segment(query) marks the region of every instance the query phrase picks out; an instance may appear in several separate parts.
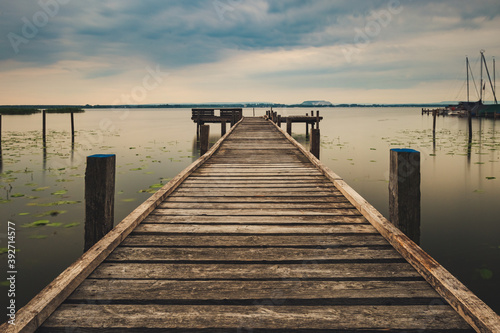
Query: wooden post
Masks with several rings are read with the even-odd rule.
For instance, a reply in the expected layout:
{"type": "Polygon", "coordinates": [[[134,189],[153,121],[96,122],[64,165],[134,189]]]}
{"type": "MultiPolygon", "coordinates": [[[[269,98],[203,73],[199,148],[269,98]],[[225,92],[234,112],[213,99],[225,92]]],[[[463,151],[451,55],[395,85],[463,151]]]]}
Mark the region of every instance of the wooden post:
{"type": "Polygon", "coordinates": [[[97,155],[88,156],[85,177],[85,239],[84,252],[88,250],[103,237],[113,228],[114,220],[115,173],[116,159],[116,155],[102,155],[97,155]]]}
{"type": "Polygon", "coordinates": [[[231,127],[233,127],[236,123],[237,122],[236,119],[236,111],[234,110],[232,110],[232,114],[231,127]]]}
{"type": "Polygon", "coordinates": [[[287,117],[286,123],[287,125],[287,133],[290,135],[292,135],[292,123],[290,117],[287,117]]]}
{"type": "Polygon", "coordinates": [[[221,121],[221,137],[225,135],[226,133],[226,121],[227,120],[223,119],[221,121]]]}
{"type": "MultiPolygon", "coordinates": [[[[2,146],[2,114],[0,114],[0,152],[1,154],[2,146]]],[[[0,154],[0,161],[2,157],[0,154]]]]}
{"type": "Polygon", "coordinates": [[[316,113],[316,129],[319,129],[320,118],[319,115],[319,110],[317,110],[316,113]]]}
{"type": "Polygon", "coordinates": [[[278,119],[277,120],[278,124],[277,122],[278,127],[282,128],[281,127],[282,119],[281,120],[281,115],[278,115],[278,119]]]}
{"type": "Polygon", "coordinates": [[[42,113],[42,134],[44,146],[45,146],[46,140],[46,110],[43,110],[42,113]]]}
{"type": "Polygon", "coordinates": [[[209,142],[209,125],[201,125],[200,128],[200,156],[204,155],[208,150],[209,142]]]}
{"type": "Polygon", "coordinates": [[[255,106],[253,109],[253,117],[255,117],[255,106]]]}
{"type": "Polygon", "coordinates": [[[417,244],[419,244],[420,238],[420,217],[421,205],[420,182],[420,152],[410,149],[391,149],[390,154],[390,168],[389,191],[389,214],[391,223],[398,228],[417,244]]]}
{"type": "Polygon", "coordinates": [[[320,131],[318,128],[310,130],[312,131],[311,132],[310,151],[316,158],[320,159],[320,131]]]}
{"type": "MultiPolygon", "coordinates": [[[[306,124],[305,131],[306,129],[305,135],[306,139],[309,138],[309,124],[307,118],[306,120],[305,126],[306,124]]],[[[308,115],[308,114],[306,111],[306,118],[308,115]]]]}

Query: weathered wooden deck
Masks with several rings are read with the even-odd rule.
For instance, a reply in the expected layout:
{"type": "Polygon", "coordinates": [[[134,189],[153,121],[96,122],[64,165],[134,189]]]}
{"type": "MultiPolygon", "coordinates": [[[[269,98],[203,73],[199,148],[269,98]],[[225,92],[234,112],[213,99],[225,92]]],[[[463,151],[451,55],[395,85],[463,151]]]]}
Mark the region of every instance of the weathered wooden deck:
{"type": "MultiPolygon", "coordinates": [[[[43,322],[38,332],[352,332],[392,331],[403,332],[467,332],[473,330],[462,318],[394,247],[411,247],[415,244],[393,246],[406,238],[394,230],[389,243],[366,217],[374,213],[341,179],[301,150],[270,122],[260,118],[245,118],[205,156],[135,211],[50,286],[24,309],[28,314],[18,320],[32,330],[43,322]]],[[[421,255],[429,262],[421,264],[439,272],[440,266],[418,248],[399,250],[412,262],[421,255]]],[[[499,324],[493,314],[485,313],[486,318],[472,319],[483,330],[484,321],[499,324]]],[[[431,280],[440,288],[439,278],[419,268],[431,280]]],[[[457,307],[469,317],[468,307],[457,307]]],[[[471,304],[485,305],[472,297],[471,304]]]]}

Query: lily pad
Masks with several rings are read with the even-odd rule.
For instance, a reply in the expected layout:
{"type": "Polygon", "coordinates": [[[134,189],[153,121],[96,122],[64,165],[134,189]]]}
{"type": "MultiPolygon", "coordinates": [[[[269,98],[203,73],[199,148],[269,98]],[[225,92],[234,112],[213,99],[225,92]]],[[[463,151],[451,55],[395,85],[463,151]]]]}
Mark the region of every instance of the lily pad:
{"type": "Polygon", "coordinates": [[[479,273],[482,279],[487,280],[489,280],[493,278],[493,272],[491,270],[487,269],[481,269],[480,268],[479,273]]]}
{"type": "Polygon", "coordinates": [[[29,238],[32,239],[44,239],[48,237],[47,235],[30,235],[29,238]]]}
{"type": "Polygon", "coordinates": [[[22,212],[24,213],[20,213],[17,215],[22,216],[30,215],[30,213],[28,212],[22,212]]]}
{"type": "Polygon", "coordinates": [[[34,189],[31,190],[34,191],[38,191],[36,192],[40,191],[43,191],[49,188],[49,186],[45,186],[47,187],[41,187],[34,189]]]}
{"type": "Polygon", "coordinates": [[[37,217],[51,216],[55,216],[66,213],[68,211],[62,210],[50,210],[52,211],[48,211],[35,215],[37,217]]]}
{"type": "Polygon", "coordinates": [[[164,184],[161,184],[160,183],[151,185],[150,184],[150,188],[155,189],[156,189],[160,188],[164,186],[164,184]]]}
{"type": "Polygon", "coordinates": [[[12,194],[11,197],[16,198],[20,197],[24,197],[25,195],[21,193],[14,193],[16,194],[12,194]]]}
{"type": "Polygon", "coordinates": [[[129,198],[127,199],[123,199],[120,201],[125,202],[132,202],[136,200],[135,198],[129,198]]]}
{"type": "Polygon", "coordinates": [[[75,223],[71,223],[64,225],[64,228],[70,228],[75,227],[81,224],[76,222],[75,223]]]}
{"type": "Polygon", "coordinates": [[[486,177],[487,180],[492,180],[496,179],[496,177],[486,177]]]}
{"type": "Polygon", "coordinates": [[[58,227],[62,225],[62,223],[50,223],[45,226],[49,227],[58,227]]]}
{"type": "Polygon", "coordinates": [[[51,193],[53,195],[63,195],[67,193],[67,190],[61,190],[51,193]]]}
{"type": "Polygon", "coordinates": [[[32,228],[42,226],[44,226],[50,223],[50,221],[48,220],[40,220],[27,224],[22,225],[22,227],[27,228],[32,228]]]}

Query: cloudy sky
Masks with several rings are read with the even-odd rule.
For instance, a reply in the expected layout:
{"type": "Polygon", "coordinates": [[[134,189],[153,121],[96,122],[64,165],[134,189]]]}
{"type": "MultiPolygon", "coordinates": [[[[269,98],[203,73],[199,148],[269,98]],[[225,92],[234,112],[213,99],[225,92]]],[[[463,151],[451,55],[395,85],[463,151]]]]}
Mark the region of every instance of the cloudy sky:
{"type": "Polygon", "coordinates": [[[24,0],[8,1],[0,2],[0,104],[120,104],[230,102],[256,102],[299,103],[305,100],[328,100],[334,103],[426,103],[465,98],[465,56],[469,55],[477,80],[479,76],[479,50],[484,49],[492,72],[492,56],[500,56],[500,5],[498,0],[443,0],[439,1],[411,0],[144,0],[24,0]]]}

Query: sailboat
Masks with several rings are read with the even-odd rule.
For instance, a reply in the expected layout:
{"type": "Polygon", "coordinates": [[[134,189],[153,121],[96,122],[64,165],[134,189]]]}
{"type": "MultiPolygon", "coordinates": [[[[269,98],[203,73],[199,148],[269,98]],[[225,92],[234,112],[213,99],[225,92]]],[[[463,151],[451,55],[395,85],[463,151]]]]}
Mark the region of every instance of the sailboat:
{"type": "Polygon", "coordinates": [[[498,105],[496,94],[496,77],[495,60],[493,57],[493,81],[492,81],[484,54],[485,50],[481,50],[480,53],[481,66],[480,89],[480,97],[478,101],[474,102],[470,102],[469,91],[469,73],[472,73],[468,57],[466,57],[467,83],[467,102],[459,102],[458,106],[449,107],[448,115],[483,117],[497,117],[497,114],[500,115],[500,105],[498,105]],[[483,68],[485,69],[494,99],[495,104],[491,105],[487,105],[483,104],[483,99],[487,84],[487,83],[483,78],[483,68]]]}

